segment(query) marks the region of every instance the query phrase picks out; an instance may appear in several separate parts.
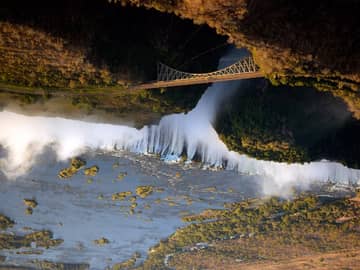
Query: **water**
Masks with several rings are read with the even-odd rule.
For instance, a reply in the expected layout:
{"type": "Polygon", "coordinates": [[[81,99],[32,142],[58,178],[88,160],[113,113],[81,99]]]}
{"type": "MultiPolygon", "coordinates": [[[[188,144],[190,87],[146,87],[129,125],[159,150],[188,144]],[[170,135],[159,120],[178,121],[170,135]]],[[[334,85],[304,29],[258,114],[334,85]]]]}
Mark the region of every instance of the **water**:
{"type": "MultiPolygon", "coordinates": [[[[183,225],[180,218],[184,211],[198,212],[209,207],[221,208],[224,202],[238,201],[248,197],[261,196],[265,194],[283,194],[294,186],[305,188],[314,183],[331,180],[341,183],[360,183],[360,171],[329,161],[320,161],[301,164],[289,164],[257,160],[228,150],[226,146],[219,138],[213,126],[218,110],[240,86],[242,82],[217,83],[208,88],[194,109],[186,114],[174,114],[163,117],[158,124],[137,129],[130,126],[96,123],[53,117],[28,116],[6,111],[0,112],[0,144],[3,148],[0,152],[1,184],[0,211],[16,220],[17,224],[12,230],[18,233],[24,233],[23,226],[29,226],[34,229],[51,229],[56,237],[64,239],[64,245],[44,251],[44,255],[20,255],[12,251],[2,252],[10,262],[22,262],[35,258],[69,262],[89,262],[92,269],[102,269],[108,265],[129,258],[134,251],[146,254],[147,249],[172,233],[178,227],[183,225]],[[95,164],[100,167],[100,173],[90,185],[81,172],[68,181],[60,181],[57,176],[58,171],[66,166],[69,158],[77,155],[84,155],[89,165],[95,164]],[[129,215],[129,203],[111,201],[111,193],[130,190],[134,191],[137,185],[151,185],[163,188],[164,193],[156,193],[140,201],[134,215],[129,215]],[[35,196],[39,204],[32,216],[25,216],[22,199],[35,196]],[[92,241],[104,236],[110,240],[110,244],[102,247],[95,246],[92,241]],[[117,174],[122,171],[129,173],[122,182],[117,180],[117,174]],[[185,155],[188,161],[184,164],[175,164],[185,155]],[[201,160],[201,166],[192,162],[195,156],[201,160]],[[205,168],[226,169],[218,171],[203,170],[205,168]],[[121,164],[118,168],[111,167],[114,162],[121,164]],[[149,153],[161,155],[161,160],[156,156],[148,156],[149,153]]],[[[220,64],[225,67],[227,58],[237,58],[246,51],[231,51],[220,64]]]]}
{"type": "Polygon", "coordinates": [[[171,234],[179,227],[185,225],[181,220],[181,215],[195,213],[207,208],[221,208],[224,202],[238,201],[250,197],[260,196],[262,180],[247,175],[239,179],[237,172],[227,171],[215,172],[194,167],[190,169],[176,164],[169,165],[155,157],[137,155],[124,152],[117,156],[99,154],[84,156],[89,165],[97,164],[101,170],[90,185],[86,177],[81,171],[69,180],[59,180],[56,173],[67,165],[63,162],[56,162],[47,154],[41,166],[34,166],[30,172],[14,181],[1,181],[0,189],[1,195],[0,212],[15,220],[17,225],[9,231],[20,234],[27,233],[22,227],[30,227],[37,230],[48,229],[54,232],[54,237],[64,239],[64,243],[58,247],[48,249],[41,255],[26,255],[16,254],[16,251],[0,251],[0,255],[7,255],[7,262],[23,264],[32,259],[43,259],[71,263],[89,263],[92,269],[102,269],[115,263],[130,258],[135,251],[140,252],[144,259],[149,248],[171,234]],[[140,185],[151,185],[157,188],[162,188],[164,192],[156,192],[144,199],[138,198],[134,215],[129,214],[129,201],[120,202],[111,200],[111,195],[116,192],[133,191],[140,185]],[[36,197],[38,204],[31,216],[25,215],[25,208],[22,199],[36,197]],[[97,246],[92,241],[103,237],[109,239],[110,245],[97,246]],[[127,171],[127,176],[121,181],[117,180],[117,174],[127,171]],[[115,169],[112,164],[120,164],[115,169]],[[103,199],[98,199],[101,193],[103,199]]]}
{"type": "MultiPolygon", "coordinates": [[[[34,165],[37,156],[49,145],[54,149],[59,160],[64,160],[70,157],[87,151],[99,149],[111,151],[115,149],[130,151],[136,153],[152,153],[159,154],[164,157],[186,155],[189,162],[196,156],[205,164],[215,167],[223,167],[243,173],[260,175],[273,180],[279,188],[296,183],[306,185],[310,182],[331,180],[344,183],[360,183],[360,170],[355,170],[334,162],[322,161],[300,164],[290,164],[267,161],[260,161],[228,150],[226,146],[219,138],[213,126],[216,117],[217,111],[239,86],[242,82],[216,83],[208,88],[194,109],[188,113],[173,114],[163,117],[158,125],[146,126],[141,129],[137,129],[128,126],[94,123],[51,117],[32,117],[18,114],[7,111],[0,112],[0,122],[3,128],[0,137],[0,143],[5,148],[7,153],[0,161],[1,168],[6,175],[11,178],[26,173],[30,167],[34,165]]],[[[227,59],[237,59],[247,52],[242,50],[233,50],[221,60],[219,68],[228,65],[227,59]]]]}

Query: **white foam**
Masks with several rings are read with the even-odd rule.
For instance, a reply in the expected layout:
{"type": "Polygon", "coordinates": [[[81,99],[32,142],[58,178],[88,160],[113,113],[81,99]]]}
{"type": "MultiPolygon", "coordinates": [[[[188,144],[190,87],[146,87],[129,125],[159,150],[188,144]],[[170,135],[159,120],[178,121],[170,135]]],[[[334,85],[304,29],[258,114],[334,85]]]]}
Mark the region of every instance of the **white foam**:
{"type": "Polygon", "coordinates": [[[290,164],[258,160],[230,151],[220,139],[213,126],[218,110],[235,89],[239,87],[239,82],[213,84],[208,88],[194,109],[187,114],[174,114],[163,117],[158,125],[146,126],[139,130],[128,126],[93,123],[50,117],[26,116],[7,111],[0,112],[0,143],[8,152],[7,156],[0,159],[1,168],[10,178],[25,173],[32,165],[35,157],[41,153],[45,146],[51,145],[56,151],[59,160],[66,159],[90,149],[97,149],[108,150],[121,149],[139,153],[153,153],[171,157],[171,161],[177,160],[179,156],[185,153],[190,161],[196,156],[204,163],[211,166],[222,166],[226,162],[227,168],[244,173],[261,175],[272,178],[272,182],[281,187],[295,182],[305,184],[315,181],[324,181],[331,180],[343,183],[360,183],[360,170],[350,169],[338,163],[326,161],[313,162],[302,164],[290,164]]]}

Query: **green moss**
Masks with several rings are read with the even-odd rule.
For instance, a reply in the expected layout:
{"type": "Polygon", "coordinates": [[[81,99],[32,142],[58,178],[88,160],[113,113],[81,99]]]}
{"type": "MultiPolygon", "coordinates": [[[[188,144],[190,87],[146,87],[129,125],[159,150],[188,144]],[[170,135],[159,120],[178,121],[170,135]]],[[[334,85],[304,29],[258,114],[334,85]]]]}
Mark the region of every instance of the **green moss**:
{"type": "Polygon", "coordinates": [[[118,180],[120,181],[124,179],[127,175],[127,172],[120,172],[117,177],[118,180]]]}
{"type": "Polygon", "coordinates": [[[71,163],[71,167],[77,170],[79,170],[86,165],[86,161],[82,159],[77,157],[78,158],[72,158],[71,163]]]}
{"type": "Polygon", "coordinates": [[[32,215],[33,213],[33,208],[29,207],[28,206],[25,210],[25,214],[28,215],[32,215]]]}
{"type": "Polygon", "coordinates": [[[126,200],[124,199],[132,195],[132,192],[130,191],[123,191],[125,192],[120,192],[112,194],[112,200],[121,200],[119,201],[126,200]]]}
{"type": "Polygon", "coordinates": [[[110,243],[111,242],[107,239],[103,237],[99,239],[93,241],[94,243],[95,244],[101,246],[105,245],[110,243]]]}
{"type": "Polygon", "coordinates": [[[24,235],[25,236],[10,234],[0,234],[0,249],[17,249],[23,247],[30,247],[32,242],[35,242],[37,247],[43,247],[48,248],[57,246],[64,242],[62,239],[53,239],[53,235],[51,231],[43,230],[41,231],[37,231],[24,235]]]}
{"type": "Polygon", "coordinates": [[[255,84],[242,84],[242,89],[224,109],[217,122],[216,128],[221,138],[230,149],[260,159],[292,163],[293,162],[306,162],[312,160],[327,159],[337,161],[356,168],[360,165],[356,153],[360,151],[360,143],[357,139],[360,135],[360,127],[357,121],[350,116],[344,103],[328,94],[321,93],[313,89],[301,87],[274,87],[265,85],[259,81],[255,84]]]}
{"type": "MultiPolygon", "coordinates": [[[[182,254],[183,250],[200,242],[211,242],[221,246],[222,240],[225,245],[227,240],[241,237],[243,243],[258,241],[269,241],[280,250],[289,243],[293,245],[302,245],[308,249],[317,252],[335,250],[350,247],[360,247],[359,236],[354,229],[360,221],[360,206],[348,199],[341,199],[323,200],[318,197],[310,195],[305,195],[293,200],[284,200],[274,197],[264,200],[252,200],[236,203],[228,204],[226,209],[220,210],[207,210],[199,215],[185,217],[184,220],[196,222],[179,229],[167,239],[162,241],[151,249],[147,259],[140,269],[165,269],[164,259],[167,254],[182,254]],[[340,217],[353,217],[341,223],[340,217]],[[316,236],[317,241],[311,240],[316,236]]],[[[241,258],[252,260],[260,256],[250,250],[242,249],[241,258]]],[[[220,248],[217,252],[221,252],[225,257],[231,258],[232,254],[229,250],[222,252],[220,248]]],[[[261,251],[270,254],[271,249],[261,251]]]]}
{"type": "Polygon", "coordinates": [[[96,176],[96,175],[99,171],[99,167],[95,165],[94,166],[87,168],[84,170],[84,174],[87,176],[96,176]]]}
{"type": "Polygon", "coordinates": [[[31,208],[36,208],[38,204],[36,200],[34,199],[24,199],[23,201],[25,205],[31,208]]]}
{"type": "Polygon", "coordinates": [[[66,178],[70,178],[86,165],[86,161],[80,158],[72,158],[71,162],[70,167],[62,169],[58,174],[59,178],[65,179],[66,178]]]}
{"type": "Polygon", "coordinates": [[[15,224],[14,221],[13,221],[9,218],[4,215],[0,214],[0,229],[5,230],[8,228],[14,227],[12,226],[15,224]]]}
{"type": "Polygon", "coordinates": [[[136,252],[129,258],[129,259],[119,263],[114,264],[111,269],[112,270],[126,270],[131,269],[135,266],[137,259],[139,259],[141,257],[140,253],[136,252]]]}
{"type": "Polygon", "coordinates": [[[33,260],[32,262],[38,269],[47,270],[59,270],[72,269],[83,270],[87,270],[89,269],[89,265],[85,263],[74,264],[70,264],[58,262],[54,262],[45,260],[33,260]]]}
{"type": "Polygon", "coordinates": [[[145,198],[152,194],[154,189],[152,186],[138,186],[136,189],[136,193],[139,197],[144,198],[145,198]]]}

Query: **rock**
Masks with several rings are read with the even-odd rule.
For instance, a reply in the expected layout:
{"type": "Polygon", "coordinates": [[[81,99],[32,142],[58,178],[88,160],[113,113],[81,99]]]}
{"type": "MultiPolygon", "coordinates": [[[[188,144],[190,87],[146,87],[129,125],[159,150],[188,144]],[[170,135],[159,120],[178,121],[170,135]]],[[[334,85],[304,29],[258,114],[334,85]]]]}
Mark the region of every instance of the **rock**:
{"type": "Polygon", "coordinates": [[[99,167],[95,165],[94,166],[87,168],[84,170],[85,175],[90,176],[95,176],[99,171],[99,167]]]}
{"type": "Polygon", "coordinates": [[[115,162],[112,166],[113,170],[114,169],[119,167],[119,163],[117,162],[115,162]]]}
{"type": "Polygon", "coordinates": [[[177,205],[175,202],[171,201],[169,201],[168,204],[170,207],[178,206],[177,205]]]}
{"type": "Polygon", "coordinates": [[[88,270],[90,266],[88,265],[90,264],[82,263],[73,263],[75,264],[69,263],[53,262],[45,260],[41,261],[42,260],[33,260],[32,262],[36,267],[36,269],[49,270],[62,270],[66,269],[71,270],[88,270]]]}
{"type": "Polygon", "coordinates": [[[73,158],[71,161],[71,167],[77,170],[79,170],[86,165],[86,161],[80,158],[73,158]]]}
{"type": "Polygon", "coordinates": [[[31,208],[36,208],[38,204],[36,200],[34,199],[24,199],[23,201],[25,205],[31,208]]]}
{"type": "Polygon", "coordinates": [[[112,200],[123,200],[127,197],[132,195],[132,192],[130,191],[124,191],[126,192],[122,192],[114,193],[112,196],[112,200]]]}
{"type": "Polygon", "coordinates": [[[117,177],[119,179],[117,180],[121,180],[120,181],[124,179],[125,176],[127,176],[127,172],[120,172],[117,177]]]}
{"type": "Polygon", "coordinates": [[[13,226],[14,225],[14,221],[13,221],[9,218],[1,214],[0,215],[0,229],[4,230],[8,228],[13,226]]]}
{"type": "Polygon", "coordinates": [[[25,214],[28,215],[32,215],[33,213],[33,209],[31,207],[27,207],[25,211],[25,214]]]}
{"type": "Polygon", "coordinates": [[[26,247],[30,248],[32,245],[36,245],[36,247],[43,247],[47,248],[57,246],[64,242],[62,239],[53,239],[53,234],[49,231],[44,230],[40,231],[36,231],[23,236],[14,234],[0,234],[0,249],[18,249],[22,247],[26,247]]]}
{"type": "Polygon", "coordinates": [[[131,209],[135,209],[138,205],[135,201],[134,203],[132,203],[130,207],[131,209]]]}
{"type": "Polygon", "coordinates": [[[93,241],[94,243],[95,244],[100,246],[105,245],[110,243],[111,242],[107,239],[103,237],[99,239],[93,241]]]}
{"type": "Polygon", "coordinates": [[[62,169],[59,173],[58,176],[63,179],[65,178],[69,178],[73,176],[75,174],[83,167],[86,165],[86,161],[79,158],[74,158],[71,160],[71,164],[70,167],[62,169]]]}
{"type": "Polygon", "coordinates": [[[117,263],[112,266],[111,270],[124,270],[131,269],[135,266],[137,259],[139,259],[141,256],[141,254],[137,252],[135,252],[131,257],[131,258],[127,260],[120,263],[117,263]]]}
{"type": "Polygon", "coordinates": [[[87,179],[87,184],[92,184],[94,180],[90,178],[87,179]]]}
{"type": "Polygon", "coordinates": [[[138,186],[136,189],[136,194],[142,198],[146,198],[148,196],[153,193],[153,187],[151,186],[138,186]]]}
{"type": "Polygon", "coordinates": [[[58,174],[59,177],[63,179],[65,178],[69,178],[73,176],[77,171],[77,170],[71,167],[69,168],[65,168],[61,170],[60,171],[58,174]]]}

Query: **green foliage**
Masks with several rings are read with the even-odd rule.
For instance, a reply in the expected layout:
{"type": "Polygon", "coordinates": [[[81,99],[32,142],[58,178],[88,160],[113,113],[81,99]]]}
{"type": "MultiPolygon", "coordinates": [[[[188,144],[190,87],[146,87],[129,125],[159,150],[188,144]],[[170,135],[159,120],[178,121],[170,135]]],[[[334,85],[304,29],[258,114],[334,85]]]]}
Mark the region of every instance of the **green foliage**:
{"type": "Polygon", "coordinates": [[[302,162],[321,159],[325,158],[341,162],[352,167],[359,167],[358,153],[360,149],[360,143],[358,139],[360,135],[360,127],[358,122],[351,118],[344,103],[328,94],[321,93],[313,89],[301,87],[280,87],[266,86],[259,84],[243,84],[241,90],[224,109],[217,122],[217,130],[220,134],[220,137],[230,149],[254,157],[261,159],[285,162],[302,162]]]}
{"type": "Polygon", "coordinates": [[[359,237],[354,229],[360,221],[360,206],[348,199],[336,199],[324,201],[315,196],[305,195],[290,201],[273,197],[264,201],[260,200],[245,201],[228,205],[226,209],[214,212],[215,216],[208,213],[190,217],[190,222],[197,222],[179,229],[166,240],[162,241],[151,249],[148,256],[141,269],[165,269],[163,262],[166,254],[182,251],[184,247],[191,246],[200,242],[225,241],[232,238],[241,236],[244,241],[257,239],[262,241],[271,240],[278,245],[293,244],[301,244],[308,249],[316,251],[333,250],[350,244],[354,248],[354,243],[360,244],[359,237]],[[344,222],[340,221],[342,217],[351,217],[344,222]]]}
{"type": "MultiPolygon", "coordinates": [[[[221,138],[227,145],[230,149],[238,152],[247,154],[260,159],[281,161],[284,162],[301,162],[308,161],[309,159],[304,148],[297,146],[290,130],[288,120],[285,114],[282,113],[275,107],[280,106],[273,103],[271,99],[265,94],[250,92],[235,99],[233,103],[226,107],[226,111],[218,122],[219,124],[218,130],[220,130],[221,138]]],[[[282,107],[282,111],[287,110],[282,107]]],[[[293,105],[288,104],[289,107],[293,105]]]]}
{"type": "Polygon", "coordinates": [[[82,159],[77,157],[78,158],[72,158],[70,166],[67,168],[62,169],[58,174],[59,178],[64,179],[72,177],[75,174],[86,165],[86,161],[82,159]]]}

